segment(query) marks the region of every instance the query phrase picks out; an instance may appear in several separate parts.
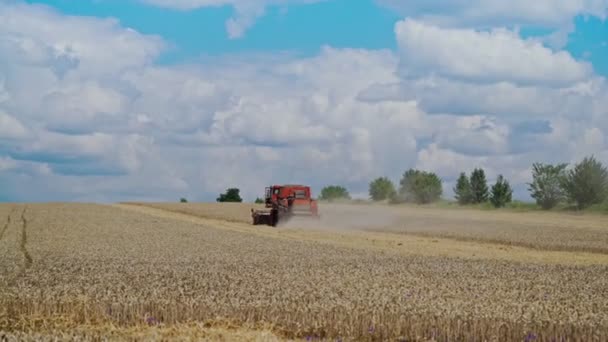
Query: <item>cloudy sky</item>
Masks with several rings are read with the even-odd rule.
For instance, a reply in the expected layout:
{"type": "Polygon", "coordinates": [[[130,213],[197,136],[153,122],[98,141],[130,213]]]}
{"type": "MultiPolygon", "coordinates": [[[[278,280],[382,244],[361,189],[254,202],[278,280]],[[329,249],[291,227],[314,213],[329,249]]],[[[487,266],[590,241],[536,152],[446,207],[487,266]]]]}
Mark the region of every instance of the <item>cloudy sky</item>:
{"type": "Polygon", "coordinates": [[[408,167],[434,171],[442,177],[447,198],[459,172],[484,166],[491,181],[502,172],[516,188],[516,197],[526,200],[532,162],[575,162],[591,154],[608,163],[608,0],[58,0],[36,1],[0,0],[0,201],[117,201],[130,200],[175,201],[181,197],[199,201],[214,200],[226,187],[240,186],[246,201],[257,197],[269,183],[307,183],[318,192],[323,185],[342,184],[358,196],[365,196],[370,179],[387,175],[397,182],[408,167]]]}

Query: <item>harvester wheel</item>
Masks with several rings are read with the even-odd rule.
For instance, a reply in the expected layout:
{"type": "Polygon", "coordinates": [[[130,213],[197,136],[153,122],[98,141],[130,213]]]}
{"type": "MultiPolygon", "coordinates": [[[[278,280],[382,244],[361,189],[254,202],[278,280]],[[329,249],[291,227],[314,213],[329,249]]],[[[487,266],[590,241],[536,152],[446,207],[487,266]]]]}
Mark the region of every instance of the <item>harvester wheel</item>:
{"type": "Polygon", "coordinates": [[[271,212],[270,218],[270,222],[269,222],[272,227],[276,227],[278,225],[279,221],[279,214],[278,210],[274,209],[271,212]]]}

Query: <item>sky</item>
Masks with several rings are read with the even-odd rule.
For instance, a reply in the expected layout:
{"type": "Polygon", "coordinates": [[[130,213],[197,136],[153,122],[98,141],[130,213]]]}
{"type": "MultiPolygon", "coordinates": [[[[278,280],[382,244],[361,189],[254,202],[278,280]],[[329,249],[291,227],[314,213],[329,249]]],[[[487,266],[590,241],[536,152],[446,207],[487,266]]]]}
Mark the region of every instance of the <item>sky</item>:
{"type": "Polygon", "coordinates": [[[397,184],[405,170],[412,168],[436,172],[444,181],[444,196],[449,199],[458,174],[483,167],[491,184],[500,173],[512,183],[516,199],[529,200],[526,183],[531,181],[532,163],[576,163],[589,154],[608,164],[608,21],[608,0],[511,0],[113,0],[0,0],[0,201],[23,202],[60,201],[110,202],[123,201],[176,201],[183,196],[192,201],[212,201],[228,187],[239,187],[246,201],[262,195],[265,186],[277,183],[308,183],[317,194],[324,185],[345,185],[355,197],[366,198],[370,180],[386,175],[397,184]]]}

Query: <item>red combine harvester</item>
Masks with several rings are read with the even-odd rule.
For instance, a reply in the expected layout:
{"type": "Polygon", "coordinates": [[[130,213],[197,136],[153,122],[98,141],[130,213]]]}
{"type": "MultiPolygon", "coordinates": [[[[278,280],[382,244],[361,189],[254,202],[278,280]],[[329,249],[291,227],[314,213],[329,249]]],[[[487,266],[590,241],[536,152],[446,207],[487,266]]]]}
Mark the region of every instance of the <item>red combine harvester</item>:
{"type": "Polygon", "coordinates": [[[300,216],[305,216],[319,218],[317,201],[312,199],[310,187],[301,185],[275,185],[266,188],[265,199],[265,207],[270,210],[252,210],[253,225],[267,225],[275,227],[281,222],[284,222],[293,217],[300,216]]]}

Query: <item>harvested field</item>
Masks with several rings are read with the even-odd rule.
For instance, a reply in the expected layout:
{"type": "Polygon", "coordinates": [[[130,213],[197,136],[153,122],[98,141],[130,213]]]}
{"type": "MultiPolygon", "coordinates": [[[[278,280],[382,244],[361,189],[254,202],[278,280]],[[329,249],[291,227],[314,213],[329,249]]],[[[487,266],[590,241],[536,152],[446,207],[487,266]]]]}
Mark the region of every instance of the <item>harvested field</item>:
{"type": "MultiPolygon", "coordinates": [[[[532,212],[519,213],[498,211],[486,211],[467,209],[443,209],[423,207],[402,206],[354,205],[323,204],[320,208],[323,220],[318,224],[302,223],[293,223],[288,226],[322,230],[362,230],[445,238],[502,244],[543,250],[592,252],[608,254],[608,216],[588,214],[586,215],[562,213],[532,212]]],[[[224,206],[220,204],[145,204],[148,206],[213,219],[225,219],[237,222],[250,223],[250,213],[251,204],[231,204],[224,206]]]]}
{"type": "Polygon", "coordinates": [[[608,253],[608,216],[602,215],[588,215],[567,213],[527,212],[520,213],[495,211],[484,211],[465,209],[443,209],[405,207],[396,209],[400,217],[399,224],[387,227],[382,230],[391,232],[443,237],[506,244],[546,250],[585,251],[591,252],[608,253]]]}
{"type": "MultiPolygon", "coordinates": [[[[107,206],[76,204],[40,204],[15,206],[0,205],[0,218],[12,217],[0,244],[0,331],[16,339],[61,336],[120,339],[159,339],[163,336],[175,336],[177,327],[188,327],[181,330],[182,337],[230,340],[239,334],[246,340],[296,339],[357,340],[532,340],[541,341],[564,338],[571,340],[600,341],[608,339],[608,264],[601,253],[591,262],[575,264],[568,257],[577,253],[534,251],[530,253],[555,253],[562,256],[564,262],[517,262],[509,259],[460,257],[456,248],[446,255],[422,249],[401,254],[398,246],[376,248],[375,238],[394,236],[398,242],[404,237],[394,234],[361,232],[351,235],[340,230],[323,232],[290,228],[277,229],[251,226],[245,223],[222,221],[221,217],[203,218],[134,206],[107,206]]],[[[474,243],[453,241],[458,248],[470,248],[474,243]]],[[[240,216],[239,206],[229,206],[232,217],[240,216]]]]}

